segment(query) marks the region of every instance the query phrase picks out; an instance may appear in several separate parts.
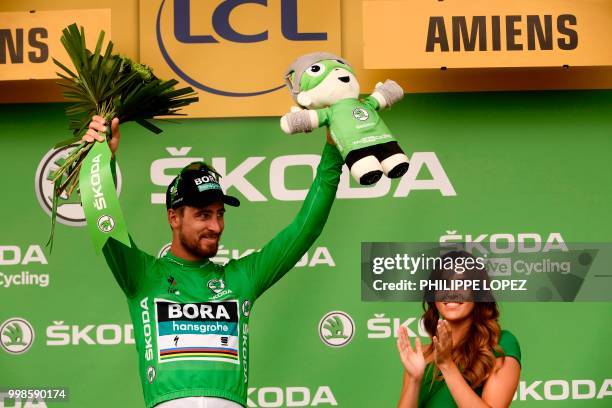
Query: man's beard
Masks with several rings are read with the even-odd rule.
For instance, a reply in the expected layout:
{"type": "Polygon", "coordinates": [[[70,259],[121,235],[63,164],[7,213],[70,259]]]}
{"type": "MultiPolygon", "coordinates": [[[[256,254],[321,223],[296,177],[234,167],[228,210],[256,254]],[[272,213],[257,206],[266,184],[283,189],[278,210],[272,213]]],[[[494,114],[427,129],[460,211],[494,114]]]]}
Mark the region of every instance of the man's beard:
{"type": "MultiPolygon", "coordinates": [[[[211,248],[209,245],[207,248],[203,248],[199,245],[200,239],[203,236],[199,236],[194,240],[188,240],[185,236],[182,231],[179,231],[179,239],[183,247],[188,252],[195,257],[200,258],[208,258],[212,257],[217,254],[218,248],[218,240],[219,236],[216,236],[217,240],[216,244],[211,248]]],[[[204,236],[205,239],[210,236],[204,236]]]]}

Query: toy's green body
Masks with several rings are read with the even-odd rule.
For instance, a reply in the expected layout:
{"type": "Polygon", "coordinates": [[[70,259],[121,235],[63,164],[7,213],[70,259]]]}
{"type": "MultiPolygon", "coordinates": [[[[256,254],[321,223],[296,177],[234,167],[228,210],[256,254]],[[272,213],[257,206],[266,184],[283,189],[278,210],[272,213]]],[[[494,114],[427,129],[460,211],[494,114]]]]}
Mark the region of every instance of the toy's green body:
{"type": "Polygon", "coordinates": [[[323,126],[327,127],[353,178],[363,185],[375,184],[383,174],[391,178],[398,178],[407,172],[409,164],[407,157],[379,115],[377,111],[389,107],[403,98],[404,92],[396,82],[390,80],[377,84],[373,93],[364,99],[359,99],[360,91],[359,84],[350,65],[340,57],[327,53],[311,53],[300,57],[294,61],[286,72],[285,79],[295,101],[304,109],[292,108],[291,112],[281,117],[280,124],[282,130],[288,134],[308,132],[323,126]]]}
{"type": "Polygon", "coordinates": [[[343,158],[346,159],[347,155],[353,150],[367,147],[382,143],[396,141],[378,113],[379,103],[374,97],[370,96],[360,101],[356,99],[342,99],[329,107],[316,110],[320,126],[328,126],[332,137],[343,158]]]}

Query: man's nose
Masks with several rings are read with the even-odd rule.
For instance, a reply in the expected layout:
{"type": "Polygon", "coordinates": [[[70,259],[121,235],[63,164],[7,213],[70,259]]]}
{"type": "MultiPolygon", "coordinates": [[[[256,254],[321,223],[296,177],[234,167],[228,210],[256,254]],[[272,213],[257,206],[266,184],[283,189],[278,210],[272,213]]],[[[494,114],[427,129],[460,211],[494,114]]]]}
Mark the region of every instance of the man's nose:
{"type": "Polygon", "coordinates": [[[207,226],[209,230],[216,233],[220,233],[221,229],[221,225],[218,219],[214,218],[208,223],[208,225],[207,226]]]}

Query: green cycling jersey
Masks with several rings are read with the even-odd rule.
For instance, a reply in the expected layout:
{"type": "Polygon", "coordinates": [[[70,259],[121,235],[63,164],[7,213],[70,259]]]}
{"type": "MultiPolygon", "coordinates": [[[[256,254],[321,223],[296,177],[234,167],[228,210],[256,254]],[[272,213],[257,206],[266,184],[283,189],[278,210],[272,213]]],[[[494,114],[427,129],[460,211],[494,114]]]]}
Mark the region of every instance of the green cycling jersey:
{"type": "Polygon", "coordinates": [[[341,171],[342,158],[334,146],[326,144],[315,178],[296,218],[259,251],[224,265],[218,265],[206,259],[199,262],[189,262],[173,256],[170,252],[158,259],[138,249],[134,243],[129,247],[113,239],[108,240],[103,250],[108,265],[126,296],[133,325],[139,364],[139,369],[146,407],[152,407],[162,402],[183,397],[204,396],[224,398],[246,406],[249,368],[249,316],[254,301],[276,282],[298,262],[322,231],[335,197],[341,171]]]}

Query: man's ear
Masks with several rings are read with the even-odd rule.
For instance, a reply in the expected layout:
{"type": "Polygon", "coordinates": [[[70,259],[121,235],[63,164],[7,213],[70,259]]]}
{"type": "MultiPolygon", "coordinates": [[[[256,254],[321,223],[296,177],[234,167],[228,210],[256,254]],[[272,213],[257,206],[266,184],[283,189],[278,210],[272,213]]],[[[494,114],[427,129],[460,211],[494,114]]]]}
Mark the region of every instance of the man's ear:
{"type": "Polygon", "coordinates": [[[304,92],[300,92],[297,96],[297,102],[302,106],[306,108],[308,108],[312,105],[312,101],[309,95],[308,95],[304,92]]]}
{"type": "Polygon", "coordinates": [[[169,209],[167,213],[168,222],[169,222],[171,229],[174,229],[179,227],[180,223],[180,216],[179,212],[174,209],[169,209]]]}

